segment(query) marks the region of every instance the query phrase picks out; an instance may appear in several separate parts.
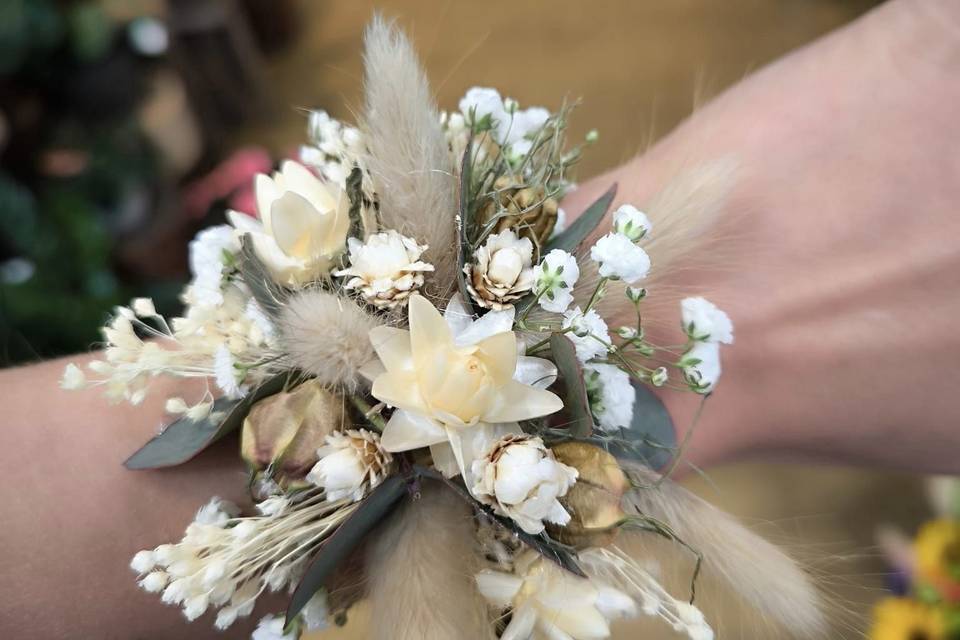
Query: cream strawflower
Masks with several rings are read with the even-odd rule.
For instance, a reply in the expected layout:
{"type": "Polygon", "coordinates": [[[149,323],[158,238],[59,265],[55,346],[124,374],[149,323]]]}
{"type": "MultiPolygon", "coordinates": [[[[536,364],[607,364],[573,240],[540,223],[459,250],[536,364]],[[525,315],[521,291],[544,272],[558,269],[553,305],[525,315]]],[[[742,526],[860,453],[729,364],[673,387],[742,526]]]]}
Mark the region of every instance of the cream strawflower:
{"type": "Polygon", "coordinates": [[[699,341],[732,344],[734,340],[732,323],[728,315],[703,297],[690,297],[681,301],[682,316],[684,329],[691,339],[699,341]]]}
{"type": "Polygon", "coordinates": [[[423,272],[433,271],[434,266],[419,259],[427,247],[393,230],[372,234],[365,242],[352,238],[348,239],[349,255],[349,268],[335,271],[334,276],[349,278],[343,287],[348,290],[359,289],[364,299],[369,303],[380,308],[392,308],[405,303],[408,297],[422,286],[424,281],[423,272]]]}
{"type": "Polygon", "coordinates": [[[613,431],[631,426],[636,393],[631,383],[629,374],[614,365],[597,363],[584,365],[584,376],[591,410],[600,428],[606,431],[613,431]]]}
{"type": "Polygon", "coordinates": [[[559,525],[563,525],[570,521],[570,516],[557,499],[564,496],[577,479],[577,470],[559,462],[545,446],[541,438],[520,434],[506,436],[499,440],[480,458],[473,462],[472,471],[475,481],[471,492],[481,502],[492,506],[498,514],[510,517],[528,534],[539,534],[545,529],[544,521],[559,525]]]}
{"type": "Polygon", "coordinates": [[[562,324],[563,329],[572,329],[564,334],[574,343],[577,356],[580,361],[585,363],[593,358],[598,357],[607,353],[607,346],[611,341],[607,324],[599,314],[593,309],[584,314],[579,306],[565,312],[562,324]]]}
{"type": "Polygon", "coordinates": [[[476,252],[474,264],[469,264],[464,267],[468,291],[480,307],[500,310],[512,306],[514,302],[530,291],[534,282],[534,273],[532,265],[533,245],[529,238],[519,238],[514,231],[508,229],[498,234],[491,234],[483,245],[476,252]]]}
{"type": "Polygon", "coordinates": [[[513,573],[485,570],[475,576],[479,591],[493,605],[502,609],[512,608],[511,620],[501,636],[501,640],[595,640],[610,637],[609,620],[635,615],[637,605],[627,594],[603,583],[577,576],[553,563],[534,551],[527,550],[517,559],[513,573]]]}
{"type": "Polygon", "coordinates": [[[609,233],[598,240],[590,251],[591,258],[599,264],[599,274],[604,277],[621,279],[628,284],[634,283],[647,275],[650,267],[650,259],[646,252],[627,237],[620,233],[609,233]]]}
{"type": "Polygon", "coordinates": [[[228,218],[239,233],[251,235],[256,252],[278,282],[290,286],[298,286],[320,279],[328,272],[335,258],[343,251],[350,224],[348,199],[338,186],[322,182],[303,166],[293,161],[286,161],[272,177],[257,175],[255,186],[260,222],[244,214],[233,211],[228,212],[228,218]]]}
{"type": "Polygon", "coordinates": [[[355,501],[362,499],[366,491],[378,485],[386,476],[392,464],[392,456],[380,446],[380,438],[375,432],[359,429],[333,433],[326,436],[326,445],[317,450],[319,460],[305,478],[309,481],[324,489],[328,500],[334,501],[349,497],[355,501]]]}
{"type": "Polygon", "coordinates": [[[567,252],[560,249],[554,249],[548,253],[538,265],[534,267],[533,273],[535,281],[534,290],[539,297],[537,302],[544,310],[557,313],[563,313],[573,301],[573,288],[579,277],[580,273],[576,258],[567,252]]]}
{"type": "Polygon", "coordinates": [[[652,224],[646,215],[641,211],[632,205],[628,204],[624,204],[619,207],[614,214],[614,230],[634,242],[638,241],[651,231],[652,224]]]}
{"type": "MultiPolygon", "coordinates": [[[[511,431],[519,432],[516,421],[552,414],[563,407],[562,401],[552,393],[515,378],[532,374],[531,367],[521,367],[515,333],[506,329],[485,336],[479,329],[474,332],[475,342],[457,338],[451,326],[425,298],[416,294],[409,301],[409,331],[387,326],[377,327],[370,332],[371,342],[386,370],[374,377],[372,395],[395,409],[382,434],[382,445],[386,451],[397,452],[430,446],[437,466],[449,474],[451,457],[466,480],[470,463],[490,446],[493,440],[511,431]]],[[[501,330],[500,319],[512,321],[512,316],[500,314],[487,327],[501,330]]],[[[532,373],[542,378],[542,370],[532,373]]],[[[478,321],[463,331],[469,331],[478,321]]]]}

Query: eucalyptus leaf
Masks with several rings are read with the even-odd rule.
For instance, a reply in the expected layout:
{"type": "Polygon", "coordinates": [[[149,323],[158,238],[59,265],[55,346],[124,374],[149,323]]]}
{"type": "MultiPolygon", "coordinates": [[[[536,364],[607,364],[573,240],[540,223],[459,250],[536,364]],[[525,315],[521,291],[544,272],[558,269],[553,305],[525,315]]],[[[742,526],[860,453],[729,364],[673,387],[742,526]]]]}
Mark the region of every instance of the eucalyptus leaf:
{"type": "Polygon", "coordinates": [[[631,426],[627,429],[621,429],[617,440],[612,441],[607,448],[617,457],[636,460],[654,469],[662,469],[668,465],[676,453],[678,444],[675,426],[669,413],[660,398],[646,385],[634,380],[632,382],[635,392],[635,402],[631,426]]]}
{"type": "Polygon", "coordinates": [[[458,260],[457,279],[459,291],[464,303],[471,311],[475,311],[472,297],[468,292],[464,267],[471,256],[470,232],[474,224],[470,205],[472,173],[472,140],[467,143],[461,162],[458,187],[459,219],[459,238],[457,250],[458,260]]]}
{"type": "Polygon", "coordinates": [[[551,352],[564,388],[564,407],[567,417],[566,426],[573,438],[586,438],[591,435],[593,427],[593,419],[589,404],[582,368],[576,354],[575,348],[571,340],[561,333],[554,332],[550,338],[551,352]]]}
{"type": "Polygon", "coordinates": [[[207,418],[197,421],[184,417],[172,423],[127,459],[123,464],[127,469],[134,470],[154,469],[175,466],[188,461],[205,449],[228,434],[239,429],[252,406],[258,401],[281,391],[297,373],[291,372],[278,375],[268,380],[239,400],[218,399],[207,418]],[[227,416],[216,422],[213,417],[222,416],[225,411],[227,416]]]}
{"type": "Polygon", "coordinates": [[[608,190],[581,214],[563,231],[548,242],[544,250],[543,255],[554,249],[560,249],[573,254],[579,246],[597,227],[607,212],[617,192],[617,186],[615,182],[608,190]]]}
{"type": "Polygon", "coordinates": [[[238,266],[243,280],[250,289],[253,296],[260,308],[270,317],[275,320],[279,317],[286,301],[289,296],[289,291],[277,284],[274,280],[272,275],[256,253],[251,235],[244,234],[241,239],[241,249],[238,261],[238,266]]]}
{"type": "Polygon", "coordinates": [[[307,568],[301,581],[294,592],[287,609],[285,625],[289,625],[318,590],[322,588],[339,564],[344,561],[368,533],[387,516],[407,492],[407,481],[400,475],[393,475],[382,482],[363,500],[354,512],[323,544],[313,560],[307,568]]]}

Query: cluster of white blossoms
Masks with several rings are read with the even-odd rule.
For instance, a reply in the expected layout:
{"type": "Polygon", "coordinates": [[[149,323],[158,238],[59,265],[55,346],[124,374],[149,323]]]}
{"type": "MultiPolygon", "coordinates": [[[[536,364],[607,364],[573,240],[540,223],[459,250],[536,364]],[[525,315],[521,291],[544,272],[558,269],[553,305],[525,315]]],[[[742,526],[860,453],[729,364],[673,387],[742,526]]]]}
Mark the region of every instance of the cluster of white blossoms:
{"type": "Polygon", "coordinates": [[[685,298],[681,303],[683,325],[689,344],[679,364],[689,384],[696,390],[703,393],[711,392],[721,375],[720,344],[732,344],[734,339],[732,322],[726,313],[719,309],[711,302],[701,297],[685,298]]]}
{"type": "MultiPolygon", "coordinates": [[[[269,498],[258,505],[260,516],[240,517],[237,505],[215,498],[200,509],[179,543],[161,545],[153,549],[140,551],[133,558],[130,566],[140,577],[139,585],[146,591],[160,593],[164,604],[181,606],[186,619],[194,620],[213,608],[217,610],[215,627],[221,630],[230,627],[236,620],[251,615],[260,594],[294,588],[299,582],[311,550],[315,550],[336,528],[346,515],[337,510],[338,503],[330,503],[314,490],[298,496],[296,501],[280,496],[269,498]]],[[[321,593],[312,603],[310,617],[315,628],[323,625],[325,606],[321,593]]]]}
{"type": "Polygon", "coordinates": [[[530,152],[535,135],[544,127],[551,115],[549,111],[542,107],[535,107],[520,109],[517,101],[510,98],[503,99],[498,91],[492,88],[472,87],[459,102],[460,114],[450,115],[448,121],[448,128],[453,130],[464,129],[469,125],[481,130],[489,130],[495,142],[506,149],[509,156],[524,156],[530,152]]]}
{"type": "Polygon", "coordinates": [[[325,110],[312,110],[309,115],[307,132],[311,144],[302,146],[300,150],[300,160],[306,165],[312,167],[327,181],[344,186],[347,178],[354,166],[358,166],[365,151],[362,134],[357,128],[349,126],[332,117],[325,110]]]}

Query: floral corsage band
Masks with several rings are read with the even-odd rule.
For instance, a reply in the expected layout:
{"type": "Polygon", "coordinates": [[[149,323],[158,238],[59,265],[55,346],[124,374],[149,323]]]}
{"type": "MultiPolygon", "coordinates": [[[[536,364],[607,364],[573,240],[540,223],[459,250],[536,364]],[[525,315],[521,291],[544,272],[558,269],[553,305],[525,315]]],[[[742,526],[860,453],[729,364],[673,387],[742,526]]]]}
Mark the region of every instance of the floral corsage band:
{"type": "Polygon", "coordinates": [[[628,203],[615,208],[610,232],[592,240],[614,201],[615,186],[571,221],[559,206],[583,147],[564,144],[570,108],[523,108],[492,89],[473,88],[450,113],[438,113],[412,49],[401,33],[377,19],[367,32],[365,116],[357,129],[314,111],[300,159],[256,180],[257,216],[230,211],[228,224],[203,230],[189,246],[193,279],[183,293],[184,315],[167,320],[143,297],[118,310],[104,330],[106,355],[83,370],[70,364],[62,384],[69,389],[101,385],[110,399],[141,403],[158,375],[202,379],[197,397],[169,397],[165,409],[177,418],[125,463],[131,470],[167,467],[186,462],[216,441],[236,431],[250,475],[251,512],[217,498],[201,508],[180,541],[137,552],[131,563],[142,588],[181,608],[189,621],[210,613],[218,630],[250,615],[262,593],[289,590],[287,612],[262,618],[253,638],[287,638],[343,620],[356,601],[369,599],[381,637],[594,639],[608,637],[612,619],[649,617],[694,640],[713,638],[715,632],[695,600],[700,569],[768,617],[790,624],[800,617],[817,620],[814,589],[787,556],[651,470],[677,457],[671,420],[651,388],[668,387],[707,396],[719,382],[721,345],[734,342],[728,316],[702,297],[685,298],[679,311],[686,342],[664,347],[650,342],[642,321],[656,220],[670,214],[671,205],[651,217],[628,203]],[[656,562],[685,566],[680,586],[669,586],[656,562]],[[766,569],[742,575],[762,556],[766,569]]]}

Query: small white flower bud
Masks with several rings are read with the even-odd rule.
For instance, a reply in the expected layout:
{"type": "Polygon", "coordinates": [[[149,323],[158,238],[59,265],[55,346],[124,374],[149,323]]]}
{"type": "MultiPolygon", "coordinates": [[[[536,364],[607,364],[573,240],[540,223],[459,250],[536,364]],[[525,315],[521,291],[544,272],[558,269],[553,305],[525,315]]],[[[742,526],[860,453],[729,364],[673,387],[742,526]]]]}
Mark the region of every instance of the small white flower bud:
{"type": "Polygon", "coordinates": [[[628,287],[626,291],[627,296],[633,303],[638,303],[646,297],[647,293],[646,289],[641,287],[628,287]]]}
{"type": "Polygon", "coordinates": [[[660,367],[652,372],[650,376],[651,384],[656,387],[660,387],[664,385],[668,380],[668,370],[664,367],[660,367]]]}
{"type": "Polygon", "coordinates": [[[82,370],[74,363],[71,363],[66,366],[61,382],[61,388],[68,390],[75,390],[83,388],[85,386],[86,382],[85,376],[82,370]]]}
{"type": "Polygon", "coordinates": [[[145,576],[139,583],[139,586],[149,593],[158,593],[164,589],[168,582],[169,576],[165,571],[153,571],[145,576]]]}
{"type": "Polygon", "coordinates": [[[132,570],[140,574],[144,574],[150,571],[156,566],[157,562],[154,551],[150,550],[141,550],[134,555],[130,563],[130,566],[132,570]]]}
{"type": "Polygon", "coordinates": [[[617,329],[617,333],[622,339],[630,340],[638,336],[637,328],[625,326],[621,326],[621,327],[617,329]]]}
{"type": "Polygon", "coordinates": [[[647,216],[631,204],[624,204],[618,208],[614,215],[614,228],[616,232],[622,234],[632,241],[635,242],[641,239],[652,229],[652,225],[647,216]]]}
{"type": "Polygon", "coordinates": [[[186,402],[181,397],[170,397],[165,404],[165,412],[175,415],[185,414],[188,409],[186,402]]]}

